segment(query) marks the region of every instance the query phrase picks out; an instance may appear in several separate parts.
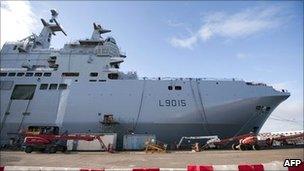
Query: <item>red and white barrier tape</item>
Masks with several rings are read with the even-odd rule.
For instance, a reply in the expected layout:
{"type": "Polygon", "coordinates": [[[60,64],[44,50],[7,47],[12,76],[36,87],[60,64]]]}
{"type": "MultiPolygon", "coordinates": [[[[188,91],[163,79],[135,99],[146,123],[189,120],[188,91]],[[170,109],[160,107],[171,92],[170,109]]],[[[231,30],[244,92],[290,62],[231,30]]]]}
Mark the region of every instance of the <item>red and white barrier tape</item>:
{"type": "Polygon", "coordinates": [[[48,167],[26,166],[0,166],[0,171],[215,171],[220,170],[241,171],[262,171],[271,170],[292,171],[304,171],[304,162],[302,162],[299,166],[295,167],[283,167],[283,163],[281,162],[270,162],[272,163],[258,164],[251,164],[229,165],[188,165],[187,168],[132,168],[117,168],[113,169],[83,168],[77,168],[55,167],[48,167]]]}

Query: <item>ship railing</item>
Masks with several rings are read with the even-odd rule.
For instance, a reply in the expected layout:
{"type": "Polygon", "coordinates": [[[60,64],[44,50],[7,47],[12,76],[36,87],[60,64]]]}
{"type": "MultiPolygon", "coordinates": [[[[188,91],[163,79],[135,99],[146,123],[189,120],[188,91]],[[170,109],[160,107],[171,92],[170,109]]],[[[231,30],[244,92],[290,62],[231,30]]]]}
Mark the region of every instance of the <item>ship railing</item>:
{"type": "Polygon", "coordinates": [[[33,72],[37,71],[44,72],[51,72],[55,70],[53,68],[41,67],[35,67],[35,66],[32,68],[0,68],[0,71],[3,72],[33,72]]]}
{"type": "Polygon", "coordinates": [[[250,82],[246,82],[247,85],[256,86],[266,86],[268,85],[264,83],[250,82]]]}
{"type": "MultiPolygon", "coordinates": [[[[29,52],[39,55],[45,55],[50,53],[50,52],[54,53],[59,52],[63,49],[57,49],[53,47],[48,48],[50,49],[33,49],[29,52]]],[[[13,54],[14,56],[16,53],[12,51],[8,52],[5,52],[5,54],[9,55],[13,54]]],[[[3,60],[7,60],[5,59],[0,59],[3,60]]]]}
{"type": "Polygon", "coordinates": [[[27,71],[27,69],[25,68],[0,68],[0,71],[4,72],[15,71],[27,71]]]}
{"type": "Polygon", "coordinates": [[[202,80],[213,81],[243,81],[242,79],[236,78],[208,78],[210,77],[202,78],[192,78],[186,77],[188,78],[170,77],[138,77],[139,80],[159,80],[176,81],[187,81],[194,80],[198,81],[202,80]]]}

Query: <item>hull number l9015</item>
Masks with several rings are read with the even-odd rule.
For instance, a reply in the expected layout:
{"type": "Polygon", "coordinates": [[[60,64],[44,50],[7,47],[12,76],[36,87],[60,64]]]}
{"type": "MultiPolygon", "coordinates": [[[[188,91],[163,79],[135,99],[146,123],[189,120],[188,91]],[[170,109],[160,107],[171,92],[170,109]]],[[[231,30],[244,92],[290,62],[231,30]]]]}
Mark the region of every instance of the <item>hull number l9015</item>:
{"type": "Polygon", "coordinates": [[[186,105],[186,100],[177,100],[174,99],[170,100],[159,100],[158,105],[162,107],[169,106],[175,107],[182,106],[186,106],[187,104],[186,105]]]}

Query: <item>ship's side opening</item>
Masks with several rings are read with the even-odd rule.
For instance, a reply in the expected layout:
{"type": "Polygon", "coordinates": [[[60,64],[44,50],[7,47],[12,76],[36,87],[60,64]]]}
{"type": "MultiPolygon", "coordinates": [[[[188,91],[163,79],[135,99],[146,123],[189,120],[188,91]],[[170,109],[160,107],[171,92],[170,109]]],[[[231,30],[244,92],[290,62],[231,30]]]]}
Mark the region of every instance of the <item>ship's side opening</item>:
{"type": "Polygon", "coordinates": [[[36,86],[37,85],[15,85],[15,86],[12,93],[11,98],[11,100],[31,100],[33,97],[35,92],[36,86]]]}

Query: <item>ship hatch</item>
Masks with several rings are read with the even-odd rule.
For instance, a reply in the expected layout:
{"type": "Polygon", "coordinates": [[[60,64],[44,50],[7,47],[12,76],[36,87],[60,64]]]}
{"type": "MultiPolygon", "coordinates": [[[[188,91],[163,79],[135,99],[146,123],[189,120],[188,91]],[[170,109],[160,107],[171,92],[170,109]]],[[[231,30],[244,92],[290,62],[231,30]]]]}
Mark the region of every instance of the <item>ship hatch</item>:
{"type": "Polygon", "coordinates": [[[116,125],[120,123],[118,122],[114,119],[114,118],[113,114],[106,114],[103,116],[103,120],[101,121],[102,127],[101,126],[102,132],[109,132],[111,133],[116,132],[116,125]]]}
{"type": "Polygon", "coordinates": [[[104,115],[103,119],[102,124],[110,125],[111,124],[116,124],[119,122],[116,122],[112,114],[106,114],[108,115],[104,115]]]}
{"type": "Polygon", "coordinates": [[[22,127],[25,117],[30,114],[29,109],[30,103],[33,98],[35,91],[36,87],[37,86],[32,84],[28,84],[26,85],[15,85],[12,93],[7,107],[5,111],[5,114],[1,122],[0,127],[0,131],[1,133],[2,129],[6,127],[6,121],[7,117],[10,117],[10,112],[15,113],[15,116],[20,113],[22,114],[22,117],[15,118],[14,120],[18,125],[15,126],[10,128],[10,132],[7,132],[8,137],[14,139],[18,138],[20,130],[22,129],[22,127]],[[18,110],[16,110],[16,105],[18,106],[18,110]],[[26,101],[18,101],[20,100],[28,100],[26,101]]]}
{"type": "Polygon", "coordinates": [[[111,79],[118,79],[119,75],[116,73],[110,73],[109,75],[108,73],[108,78],[111,79]]]}
{"type": "Polygon", "coordinates": [[[33,98],[36,87],[36,85],[15,85],[14,89],[11,96],[11,100],[31,100],[33,98]]]}

